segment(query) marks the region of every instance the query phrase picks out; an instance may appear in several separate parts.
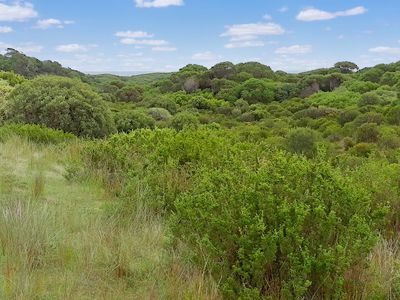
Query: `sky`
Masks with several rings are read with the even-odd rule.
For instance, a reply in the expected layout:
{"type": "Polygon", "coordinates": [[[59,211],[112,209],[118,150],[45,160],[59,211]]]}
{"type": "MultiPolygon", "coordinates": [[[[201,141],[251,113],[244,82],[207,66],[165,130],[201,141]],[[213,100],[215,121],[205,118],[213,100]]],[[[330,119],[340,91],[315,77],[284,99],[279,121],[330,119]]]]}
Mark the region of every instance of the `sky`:
{"type": "Polygon", "coordinates": [[[400,0],[394,0],[224,0],[42,0],[18,1],[0,0],[0,51],[10,47],[43,60],[57,60],[64,66],[90,73],[136,74],[140,73],[176,71],[189,63],[201,64],[209,67],[220,61],[244,62],[257,61],[270,66],[275,70],[298,72],[324,67],[331,67],[336,61],[350,60],[362,67],[400,60],[400,0]]]}

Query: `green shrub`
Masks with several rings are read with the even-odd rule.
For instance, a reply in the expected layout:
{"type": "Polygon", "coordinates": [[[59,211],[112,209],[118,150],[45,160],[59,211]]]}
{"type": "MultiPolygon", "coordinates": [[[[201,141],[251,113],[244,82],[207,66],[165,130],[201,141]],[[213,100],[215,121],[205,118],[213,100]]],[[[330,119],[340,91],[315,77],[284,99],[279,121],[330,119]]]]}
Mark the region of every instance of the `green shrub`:
{"type": "Polygon", "coordinates": [[[304,155],[310,158],[315,156],[317,152],[317,143],[319,140],[319,136],[318,132],[308,128],[296,128],[298,129],[293,129],[288,133],[287,140],[287,147],[286,149],[290,152],[304,155]]]}
{"type": "Polygon", "coordinates": [[[139,102],[143,99],[143,95],[144,91],[142,87],[135,85],[129,85],[122,87],[117,93],[117,99],[118,101],[127,102],[139,102]]]}
{"type": "Polygon", "coordinates": [[[74,135],[57,130],[52,129],[44,127],[45,126],[26,124],[8,124],[0,127],[0,141],[4,142],[5,141],[14,136],[20,137],[32,142],[46,144],[58,144],[64,142],[70,141],[76,138],[74,135]]]}
{"type": "Polygon", "coordinates": [[[154,107],[149,109],[149,114],[154,120],[159,121],[167,121],[172,117],[170,112],[167,110],[163,108],[154,107]]]}
{"type": "Polygon", "coordinates": [[[374,92],[367,92],[361,96],[361,98],[358,103],[358,106],[363,107],[361,106],[373,105],[377,105],[381,103],[382,101],[382,100],[378,94],[374,92]]]}
{"type": "Polygon", "coordinates": [[[98,94],[93,91],[89,86],[77,80],[67,78],[50,76],[42,76],[18,85],[12,92],[8,98],[5,108],[5,118],[16,123],[23,123],[44,125],[50,128],[59,129],[63,131],[72,133],[78,136],[91,137],[103,137],[115,131],[114,124],[109,110],[105,103],[98,94]]]}
{"type": "Polygon", "coordinates": [[[386,119],[389,124],[394,125],[400,125],[400,106],[390,107],[386,114],[386,119]]]}
{"type": "Polygon", "coordinates": [[[365,123],[358,128],[356,133],[357,141],[357,142],[362,143],[377,143],[378,141],[379,135],[379,131],[378,127],[376,123],[365,123]]]}
{"type": "Polygon", "coordinates": [[[344,299],[345,274],[353,264],[365,262],[369,252],[375,241],[373,214],[370,207],[371,199],[361,187],[356,187],[326,163],[308,161],[304,158],[288,156],[282,153],[268,152],[259,155],[258,163],[251,164],[233,155],[222,166],[213,168],[203,167],[195,178],[196,184],[176,201],[176,213],[173,218],[173,233],[193,247],[197,259],[211,267],[216,277],[222,279],[222,288],[226,299],[260,299],[266,296],[285,299],[301,299],[314,297],[318,299],[344,299]]]}
{"type": "Polygon", "coordinates": [[[360,93],[355,92],[351,92],[344,89],[338,89],[332,92],[320,92],[315,94],[308,98],[310,102],[314,105],[319,106],[324,106],[336,108],[345,108],[354,105],[358,103],[361,97],[360,93]]]}
{"type": "Polygon", "coordinates": [[[127,111],[121,112],[115,115],[115,122],[118,132],[129,132],[133,130],[144,128],[155,128],[155,122],[153,118],[145,113],[140,111],[135,110],[133,111],[127,111]]]}
{"type": "Polygon", "coordinates": [[[350,153],[356,156],[361,157],[369,157],[375,150],[376,152],[376,145],[368,143],[359,143],[350,149],[350,153]]]}
{"type": "Polygon", "coordinates": [[[252,78],[246,81],[241,85],[240,90],[240,94],[241,98],[251,104],[258,103],[269,103],[275,100],[275,85],[264,80],[252,78]]]}
{"type": "Polygon", "coordinates": [[[0,79],[7,81],[9,85],[14,86],[15,86],[24,82],[25,80],[25,78],[21,75],[11,72],[0,71],[0,79]]]}
{"type": "Polygon", "coordinates": [[[191,113],[187,112],[182,112],[175,115],[172,120],[171,125],[174,129],[178,130],[182,130],[185,128],[192,127],[196,127],[200,124],[199,120],[197,116],[191,113]]]}

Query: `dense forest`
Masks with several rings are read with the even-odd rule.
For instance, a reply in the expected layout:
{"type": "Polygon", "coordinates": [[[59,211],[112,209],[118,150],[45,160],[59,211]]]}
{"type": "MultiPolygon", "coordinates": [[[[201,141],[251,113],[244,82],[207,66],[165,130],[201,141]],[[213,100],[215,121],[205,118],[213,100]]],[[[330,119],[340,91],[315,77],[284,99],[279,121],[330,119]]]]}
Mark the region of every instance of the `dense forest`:
{"type": "MultiPolygon", "coordinates": [[[[2,174],[0,210],[0,267],[3,285],[0,289],[0,298],[19,299],[43,292],[41,299],[78,299],[110,297],[121,299],[397,299],[400,295],[400,256],[399,247],[400,211],[400,62],[361,69],[355,63],[344,61],[327,68],[296,74],[276,71],[258,62],[239,63],[221,62],[210,68],[190,64],[173,73],[159,73],[127,77],[111,75],[89,75],[63,67],[57,62],[39,60],[9,48],[0,58],[0,135],[2,160],[12,155],[12,147],[23,149],[29,163],[43,151],[41,166],[47,166],[46,157],[62,166],[62,175],[70,187],[85,182],[108,199],[94,210],[102,216],[81,227],[101,225],[103,234],[93,232],[92,248],[68,244],[59,237],[69,217],[63,217],[63,225],[55,226],[60,210],[51,215],[51,183],[42,172],[31,178],[34,188],[27,188],[27,204],[15,196],[22,187],[2,174]],[[96,283],[87,283],[88,293],[57,279],[54,289],[46,288],[56,281],[49,274],[67,270],[72,274],[90,272],[75,266],[88,264],[96,283]],[[25,207],[33,211],[19,232],[15,227],[25,207]],[[133,253],[145,244],[153,255],[141,254],[133,260],[133,253]],[[131,230],[142,233],[140,242],[132,243],[131,230]],[[155,223],[163,229],[151,243],[147,240],[153,237],[155,223]],[[23,290],[33,282],[44,289],[23,290]],[[107,239],[115,239],[117,246],[106,247],[107,239]],[[114,287],[103,292],[106,285],[114,287]]],[[[81,198],[72,206],[87,209],[81,198]]],[[[80,232],[77,224],[71,224],[71,233],[80,232]]],[[[77,192],[88,193],[82,186],[77,192]]]]}

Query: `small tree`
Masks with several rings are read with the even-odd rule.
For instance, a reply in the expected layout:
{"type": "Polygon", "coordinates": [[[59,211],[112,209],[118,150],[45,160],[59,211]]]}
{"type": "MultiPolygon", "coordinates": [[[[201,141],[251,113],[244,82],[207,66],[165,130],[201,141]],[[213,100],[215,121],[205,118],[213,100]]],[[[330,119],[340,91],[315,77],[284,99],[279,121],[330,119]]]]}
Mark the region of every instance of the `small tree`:
{"type": "Polygon", "coordinates": [[[80,136],[99,137],[103,137],[111,133],[115,130],[114,124],[108,107],[98,94],[92,90],[90,86],[76,79],[71,79],[62,77],[48,76],[42,76],[18,85],[9,96],[4,109],[6,119],[18,123],[26,123],[42,125],[55,129],[59,129],[80,136]]]}
{"type": "Polygon", "coordinates": [[[336,68],[341,69],[339,70],[343,73],[351,73],[359,70],[359,68],[355,63],[347,61],[341,61],[343,62],[338,62],[333,66],[336,68]]]}

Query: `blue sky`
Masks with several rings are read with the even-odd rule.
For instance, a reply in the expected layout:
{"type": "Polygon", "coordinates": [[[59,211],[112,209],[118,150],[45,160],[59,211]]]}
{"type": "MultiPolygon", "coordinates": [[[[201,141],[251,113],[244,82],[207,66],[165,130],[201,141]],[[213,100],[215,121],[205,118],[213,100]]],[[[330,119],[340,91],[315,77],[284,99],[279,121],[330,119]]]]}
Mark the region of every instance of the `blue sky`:
{"type": "Polygon", "coordinates": [[[276,69],[294,72],[329,66],[340,60],[351,60],[362,66],[367,66],[400,60],[400,0],[335,0],[170,0],[33,0],[29,2],[0,0],[0,48],[13,47],[37,58],[56,60],[67,66],[86,72],[143,73],[158,71],[174,71],[190,62],[210,66],[221,61],[241,62],[246,61],[259,61],[276,69]]]}

